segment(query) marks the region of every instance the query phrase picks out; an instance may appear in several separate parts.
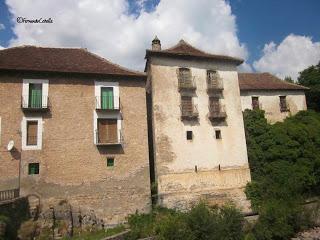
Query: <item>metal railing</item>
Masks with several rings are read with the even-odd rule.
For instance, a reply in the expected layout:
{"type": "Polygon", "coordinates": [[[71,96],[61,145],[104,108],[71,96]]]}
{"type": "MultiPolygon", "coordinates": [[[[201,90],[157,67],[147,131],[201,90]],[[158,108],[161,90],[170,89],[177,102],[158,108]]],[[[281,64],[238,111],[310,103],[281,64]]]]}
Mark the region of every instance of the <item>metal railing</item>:
{"type": "Polygon", "coordinates": [[[8,189],[10,190],[6,190],[0,191],[0,202],[3,201],[11,200],[19,197],[19,189],[8,189]]]}
{"type": "Polygon", "coordinates": [[[99,130],[97,130],[95,131],[96,135],[96,145],[118,145],[123,143],[124,142],[123,133],[122,135],[122,130],[117,130],[117,135],[116,137],[104,136],[103,137],[99,135],[99,130]]]}
{"type": "Polygon", "coordinates": [[[213,78],[207,77],[207,90],[208,92],[221,91],[224,89],[223,82],[221,78],[217,77],[218,78],[213,78]]]}
{"type": "Polygon", "coordinates": [[[185,77],[179,76],[178,81],[178,85],[179,91],[184,90],[194,90],[196,89],[196,85],[194,79],[195,79],[194,75],[192,78],[192,76],[188,77],[184,76],[185,77]]]}
{"type": "Polygon", "coordinates": [[[121,108],[120,97],[114,95],[113,98],[112,97],[111,100],[109,96],[96,96],[95,99],[95,106],[96,110],[117,111],[121,110],[121,108]]]}
{"type": "Polygon", "coordinates": [[[198,118],[199,114],[198,110],[197,105],[191,104],[193,105],[189,104],[182,104],[180,105],[181,113],[181,118],[185,119],[198,118]]]}
{"type": "Polygon", "coordinates": [[[209,105],[209,118],[212,119],[223,119],[227,117],[226,111],[225,110],[225,106],[219,103],[220,104],[213,104],[209,105]]]}
{"type": "Polygon", "coordinates": [[[21,100],[21,108],[25,110],[30,110],[34,111],[41,110],[45,110],[49,109],[49,100],[48,96],[43,95],[35,96],[26,95],[22,95],[21,100]]]}

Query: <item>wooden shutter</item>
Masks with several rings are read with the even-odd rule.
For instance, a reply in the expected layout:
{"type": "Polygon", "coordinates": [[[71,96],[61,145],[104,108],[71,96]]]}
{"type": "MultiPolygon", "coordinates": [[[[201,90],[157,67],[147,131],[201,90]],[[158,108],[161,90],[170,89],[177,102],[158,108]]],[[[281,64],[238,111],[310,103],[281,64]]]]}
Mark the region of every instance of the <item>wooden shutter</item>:
{"type": "Polygon", "coordinates": [[[217,98],[210,98],[210,110],[213,112],[219,113],[220,112],[220,108],[219,99],[217,98]]]}
{"type": "Polygon", "coordinates": [[[182,96],[181,98],[181,102],[182,110],[184,114],[192,114],[193,110],[192,105],[192,97],[186,96],[182,96]]]}
{"type": "Polygon", "coordinates": [[[37,140],[38,126],[38,122],[36,121],[27,121],[27,145],[37,145],[37,140]]]}
{"type": "Polygon", "coordinates": [[[98,143],[113,143],[118,142],[117,125],[117,119],[99,119],[98,122],[98,143]]]}

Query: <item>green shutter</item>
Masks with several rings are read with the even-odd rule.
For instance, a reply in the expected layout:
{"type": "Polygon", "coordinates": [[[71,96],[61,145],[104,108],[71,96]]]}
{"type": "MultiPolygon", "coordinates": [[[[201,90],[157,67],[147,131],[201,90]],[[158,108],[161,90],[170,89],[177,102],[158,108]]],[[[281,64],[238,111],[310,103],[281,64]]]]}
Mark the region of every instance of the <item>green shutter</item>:
{"type": "Polygon", "coordinates": [[[104,87],[102,88],[101,89],[101,109],[114,109],[114,103],[113,88],[108,87],[104,87]]]}
{"type": "Polygon", "coordinates": [[[40,84],[30,84],[29,87],[29,107],[34,108],[42,108],[42,85],[40,84]]]}

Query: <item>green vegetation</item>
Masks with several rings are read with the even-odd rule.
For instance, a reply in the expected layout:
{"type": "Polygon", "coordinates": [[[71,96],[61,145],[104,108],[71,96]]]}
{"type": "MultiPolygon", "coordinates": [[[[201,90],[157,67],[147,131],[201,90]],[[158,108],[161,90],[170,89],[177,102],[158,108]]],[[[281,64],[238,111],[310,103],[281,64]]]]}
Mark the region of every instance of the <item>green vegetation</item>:
{"type": "Polygon", "coordinates": [[[63,238],[63,240],[100,240],[103,238],[117,234],[121,232],[125,231],[125,227],[122,225],[112,228],[105,230],[99,230],[91,232],[76,231],[78,230],[76,229],[75,228],[74,236],[71,238],[63,238]]]}
{"type": "Polygon", "coordinates": [[[301,72],[300,71],[300,76],[298,78],[298,83],[302,85],[310,88],[310,91],[307,91],[306,94],[307,104],[309,109],[312,109],[319,112],[320,110],[320,62],[315,66],[311,66],[301,72]]]}
{"type": "Polygon", "coordinates": [[[231,239],[238,240],[243,239],[244,236],[242,230],[244,219],[239,210],[230,205],[230,206],[217,207],[219,206],[210,207],[203,203],[200,203],[187,212],[182,212],[161,208],[156,208],[149,214],[136,214],[129,217],[128,221],[132,231],[127,238],[129,240],[137,239],[152,236],[157,236],[157,239],[162,240],[200,240],[231,239]]]}
{"type": "Polygon", "coordinates": [[[246,191],[247,196],[251,200],[253,209],[259,212],[260,217],[258,222],[254,227],[252,231],[252,237],[259,239],[287,239],[300,229],[308,225],[308,220],[303,217],[301,204],[305,198],[320,194],[320,114],[315,112],[309,111],[300,112],[295,116],[287,118],[284,122],[273,124],[268,124],[263,111],[259,110],[251,111],[247,109],[244,113],[244,118],[249,161],[252,175],[252,182],[247,186],[246,191]]]}

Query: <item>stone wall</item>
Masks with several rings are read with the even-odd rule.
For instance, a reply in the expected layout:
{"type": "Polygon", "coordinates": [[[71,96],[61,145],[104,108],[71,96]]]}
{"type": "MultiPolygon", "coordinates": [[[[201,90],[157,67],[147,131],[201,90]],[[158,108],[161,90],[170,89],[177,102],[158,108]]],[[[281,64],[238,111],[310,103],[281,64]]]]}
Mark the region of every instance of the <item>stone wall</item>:
{"type": "Polygon", "coordinates": [[[306,100],[304,91],[298,90],[267,90],[261,91],[257,90],[255,91],[241,91],[241,98],[242,110],[248,109],[252,109],[252,96],[259,97],[260,108],[265,111],[265,116],[270,123],[272,123],[283,120],[287,117],[293,115],[302,110],[307,110],[306,100]],[[286,96],[286,100],[289,107],[290,111],[282,112],[280,110],[280,103],[279,96],[286,96]]]}
{"type": "Polygon", "coordinates": [[[209,61],[181,60],[162,57],[152,57],[149,61],[148,71],[149,81],[147,85],[149,90],[152,94],[152,114],[154,145],[155,173],[158,189],[159,202],[164,206],[181,208],[186,207],[209,193],[216,195],[216,200],[221,202],[234,201],[246,210],[249,206],[243,193],[243,188],[250,179],[250,172],[248,164],[238,80],[236,66],[222,62],[209,61]],[[194,103],[198,108],[199,116],[198,120],[186,121],[181,120],[180,106],[181,102],[178,87],[177,71],[180,66],[189,68],[196,84],[196,90],[192,94],[194,103]],[[225,121],[213,122],[208,119],[209,110],[208,106],[209,98],[207,91],[207,70],[217,70],[223,81],[224,88],[220,103],[225,106],[227,117],[225,121]],[[215,130],[221,130],[222,139],[215,139],[215,130]],[[193,140],[186,140],[186,131],[192,131],[193,140]],[[227,192],[229,188],[229,195],[221,192],[227,192]]]}
{"type": "Polygon", "coordinates": [[[99,76],[36,74],[9,74],[1,73],[0,81],[1,152],[0,185],[2,190],[18,186],[19,163],[21,160],[21,193],[24,197],[29,194],[37,194],[40,198],[40,204],[42,212],[66,199],[73,207],[86,211],[94,210],[95,214],[107,223],[114,224],[124,221],[127,214],[137,211],[150,211],[150,190],[146,110],[145,83],[142,79],[111,78],[99,76]],[[94,115],[95,107],[94,80],[103,81],[119,81],[120,96],[122,108],[122,120],[124,143],[120,146],[94,146],[94,115]],[[22,113],[21,104],[22,82],[24,78],[49,79],[49,91],[50,111],[43,113],[22,113]],[[30,116],[42,116],[43,124],[43,142],[41,150],[21,150],[21,123],[23,115],[30,116]],[[33,162],[40,162],[40,175],[28,175],[28,164],[33,162]],[[4,150],[10,139],[15,141],[15,150],[11,152],[4,150]],[[115,157],[114,167],[107,167],[106,161],[107,157],[115,157]]]}

